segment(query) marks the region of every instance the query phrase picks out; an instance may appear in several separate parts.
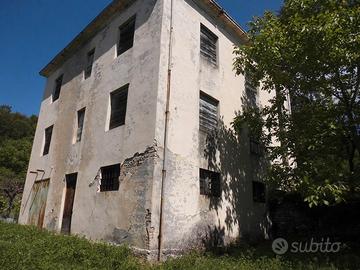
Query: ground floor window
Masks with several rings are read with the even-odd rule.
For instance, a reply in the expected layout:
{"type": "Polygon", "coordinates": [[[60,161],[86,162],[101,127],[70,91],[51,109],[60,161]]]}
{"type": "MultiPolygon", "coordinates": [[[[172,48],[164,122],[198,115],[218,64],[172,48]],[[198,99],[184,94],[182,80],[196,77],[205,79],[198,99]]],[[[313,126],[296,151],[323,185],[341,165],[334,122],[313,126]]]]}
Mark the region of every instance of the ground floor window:
{"type": "Polygon", "coordinates": [[[103,167],[101,169],[101,175],[100,192],[109,191],[115,191],[119,189],[119,184],[120,168],[120,164],[116,164],[114,165],[103,167]]]}
{"type": "Polygon", "coordinates": [[[203,169],[200,169],[199,173],[200,175],[199,180],[200,178],[200,194],[215,197],[220,197],[221,192],[220,185],[220,175],[219,173],[203,169]]]}
{"type": "Polygon", "coordinates": [[[266,199],[266,197],[265,192],[266,194],[266,189],[265,184],[261,182],[254,181],[252,182],[253,190],[253,200],[254,202],[258,202],[265,203],[266,199]]]}

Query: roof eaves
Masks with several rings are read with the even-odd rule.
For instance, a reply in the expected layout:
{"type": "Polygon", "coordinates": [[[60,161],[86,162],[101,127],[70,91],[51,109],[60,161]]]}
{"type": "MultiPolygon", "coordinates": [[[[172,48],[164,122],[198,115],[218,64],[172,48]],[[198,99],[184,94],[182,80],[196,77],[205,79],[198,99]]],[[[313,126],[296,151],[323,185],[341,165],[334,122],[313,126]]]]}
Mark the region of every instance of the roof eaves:
{"type": "Polygon", "coordinates": [[[204,4],[211,8],[217,15],[218,18],[222,19],[226,26],[233,30],[240,38],[244,43],[248,43],[249,41],[248,36],[245,30],[237,23],[235,19],[234,19],[214,0],[201,0],[204,4]]]}
{"type": "Polygon", "coordinates": [[[102,29],[103,29],[108,20],[117,12],[125,9],[136,0],[115,0],[108,5],[101,13],[86,26],[84,30],[79,33],[71,42],[50,61],[39,73],[44,77],[48,77],[62,64],[77,50],[81,47],[90,39],[94,36],[102,29]]]}
{"type": "MultiPolygon", "coordinates": [[[[94,19],[61,51],[39,72],[41,76],[48,77],[75,52],[84,45],[87,41],[93,37],[102,29],[108,21],[115,13],[125,9],[132,4],[136,0],[115,0],[111,3],[94,19]]],[[[218,18],[222,19],[226,26],[233,30],[240,38],[244,43],[248,43],[248,38],[246,33],[236,21],[214,0],[200,0],[207,6],[216,14],[218,18]]]]}

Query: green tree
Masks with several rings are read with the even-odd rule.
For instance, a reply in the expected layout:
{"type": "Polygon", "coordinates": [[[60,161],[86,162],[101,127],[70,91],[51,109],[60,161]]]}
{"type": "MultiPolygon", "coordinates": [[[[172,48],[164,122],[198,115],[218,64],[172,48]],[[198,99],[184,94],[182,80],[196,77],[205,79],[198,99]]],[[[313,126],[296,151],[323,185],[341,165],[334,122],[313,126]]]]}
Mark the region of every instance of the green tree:
{"type": "Polygon", "coordinates": [[[237,75],[249,71],[253,81],[261,81],[261,91],[275,92],[274,97],[268,105],[254,113],[253,109],[244,109],[242,114],[234,119],[234,128],[239,131],[246,123],[251,130],[261,130],[259,137],[267,150],[267,154],[272,164],[269,173],[269,180],[277,187],[287,191],[301,192],[309,205],[336,203],[355,195],[359,191],[360,173],[360,141],[357,129],[360,125],[360,98],[359,94],[360,72],[360,0],[286,0],[278,15],[268,12],[250,22],[249,43],[235,49],[235,57],[234,65],[237,75]],[[284,105],[290,96],[291,110],[284,105]]]}
{"type": "Polygon", "coordinates": [[[4,105],[0,107],[0,197],[1,204],[0,207],[1,214],[5,217],[11,216],[16,217],[18,209],[14,209],[15,205],[18,205],[25,181],[27,168],[31,151],[32,143],[37,121],[37,117],[35,116],[28,117],[19,113],[15,113],[11,111],[11,107],[4,105]]]}

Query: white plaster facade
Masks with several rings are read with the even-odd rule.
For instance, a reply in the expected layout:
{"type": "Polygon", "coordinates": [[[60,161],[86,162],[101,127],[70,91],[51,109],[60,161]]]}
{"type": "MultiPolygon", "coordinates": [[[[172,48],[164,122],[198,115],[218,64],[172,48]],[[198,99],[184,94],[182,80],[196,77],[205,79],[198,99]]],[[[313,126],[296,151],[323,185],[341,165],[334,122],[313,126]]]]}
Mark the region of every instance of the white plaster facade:
{"type": "MultiPolygon", "coordinates": [[[[60,231],[63,211],[66,185],[64,179],[66,174],[77,172],[78,176],[73,208],[71,233],[85,236],[91,239],[127,244],[154,254],[159,250],[158,236],[161,221],[161,249],[163,253],[205,245],[211,242],[217,244],[226,244],[240,237],[252,236],[265,237],[267,227],[266,204],[253,202],[252,194],[252,180],[257,180],[261,174],[259,159],[250,155],[247,135],[238,139],[231,131],[231,124],[237,111],[241,110],[244,91],[244,78],[233,71],[233,46],[244,41],[244,37],[238,34],[241,30],[222,13],[214,13],[214,1],[192,0],[151,0],[121,1],[117,0],[110,6],[87,29],[91,35],[80,36],[81,42],[63,55],[58,55],[42,72],[47,78],[24,191],[19,220],[23,224],[27,224],[29,219],[29,200],[35,180],[50,179],[43,226],[50,230],[60,231]],[[201,90],[219,101],[219,115],[221,125],[212,156],[206,155],[205,139],[199,130],[199,100],[201,90]],[[129,87],[125,125],[109,130],[110,93],[129,82],[129,87]],[[120,187],[118,191],[98,192],[94,179],[101,167],[121,162],[120,187]],[[220,198],[215,199],[199,194],[199,167],[221,172],[222,184],[222,193],[220,198]],[[217,51],[218,57],[217,66],[211,65],[200,54],[200,24],[204,25],[218,37],[217,51]],[[133,47],[120,56],[116,56],[119,26],[136,14],[135,34],[133,47]],[[76,112],[86,106],[83,140],[74,144],[77,121],[76,112]],[[87,53],[95,47],[95,58],[91,77],[85,80],[83,74],[87,53]],[[41,155],[44,142],[44,130],[53,124],[54,128],[49,154],[45,156],[41,155]],[[55,80],[61,74],[65,74],[59,100],[52,102],[51,96],[55,80]]],[[[260,97],[260,102],[266,102],[266,97],[260,97]]]]}

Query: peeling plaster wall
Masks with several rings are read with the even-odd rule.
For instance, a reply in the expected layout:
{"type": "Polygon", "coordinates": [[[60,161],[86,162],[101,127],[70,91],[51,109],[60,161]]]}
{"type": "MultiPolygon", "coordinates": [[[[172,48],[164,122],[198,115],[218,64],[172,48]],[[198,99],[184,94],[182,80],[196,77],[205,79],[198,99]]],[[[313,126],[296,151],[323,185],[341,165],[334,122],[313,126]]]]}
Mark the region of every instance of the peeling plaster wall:
{"type": "MultiPolygon", "coordinates": [[[[244,134],[239,141],[229,127],[236,113],[241,109],[244,92],[244,76],[235,77],[232,65],[233,59],[233,44],[240,42],[204,10],[197,0],[174,0],[172,68],[169,131],[168,137],[164,207],[164,228],[163,241],[165,250],[184,249],[200,246],[228,244],[239,236],[244,238],[248,236],[264,237],[267,227],[266,208],[265,204],[254,203],[252,196],[252,180],[261,179],[263,161],[250,155],[248,135],[244,134]],[[216,139],[207,138],[199,132],[199,102],[200,90],[219,100],[219,107],[221,126],[216,139]],[[222,176],[222,198],[210,198],[200,195],[199,186],[199,167],[220,172],[222,176]],[[218,64],[215,68],[200,56],[200,22],[218,36],[218,64]]],[[[164,117],[159,112],[157,116],[156,137],[158,141],[163,141],[164,117]]],[[[165,111],[165,91],[159,92],[158,103],[158,112],[165,111]]],[[[170,6],[166,6],[164,23],[169,25],[170,6]]],[[[162,66],[167,63],[167,54],[161,53],[162,66]]],[[[165,32],[162,42],[169,43],[169,32],[165,32]]]]}
{"type": "MultiPolygon", "coordinates": [[[[27,203],[36,176],[29,171],[45,170],[44,178],[50,178],[49,190],[45,215],[44,228],[59,231],[61,226],[65,187],[65,174],[78,172],[72,219],[71,233],[83,235],[96,240],[101,239],[117,243],[129,243],[140,248],[149,248],[154,232],[151,224],[152,214],[152,181],[157,149],[155,139],[155,128],[156,102],[158,89],[161,29],[163,3],[159,0],[138,0],[123,12],[114,16],[95,37],[86,44],[60,68],[48,78],[46,85],[33,146],[23,198],[19,222],[25,225],[28,221],[29,203],[27,203]],[[110,93],[130,82],[126,120],[125,125],[108,131],[110,93]],[[100,167],[121,162],[121,181],[119,191],[97,193],[97,185],[91,185],[100,167]],[[118,27],[136,13],[136,28],[133,48],[116,58],[116,46],[118,39],[118,27]],[[81,142],[74,143],[77,121],[77,111],[86,106],[84,129],[81,142]],[[83,71],[86,64],[86,53],[96,47],[92,76],[85,81],[83,77],[83,71]],[[44,129],[50,125],[54,125],[52,140],[49,155],[41,156],[44,138],[44,129]],[[55,80],[60,74],[64,74],[63,84],[59,100],[52,103],[51,95],[55,80]]],[[[39,173],[38,180],[43,175],[39,173]]]]}
{"type": "MultiPolygon", "coordinates": [[[[29,204],[28,200],[36,175],[29,172],[39,169],[45,170],[45,174],[39,173],[36,180],[50,178],[50,182],[44,222],[44,228],[60,231],[65,193],[65,174],[78,172],[72,219],[71,233],[83,235],[94,240],[104,240],[115,243],[127,243],[143,251],[156,253],[160,214],[160,202],[164,144],[165,114],[168,72],[171,0],[139,0],[106,23],[103,29],[59,69],[48,78],[41,107],[22,203],[19,221],[25,225],[28,221],[29,204]],[[130,84],[125,125],[108,131],[110,93],[128,83],[130,84]],[[121,162],[120,191],[97,193],[96,175],[101,167],[121,162]],[[133,48],[116,58],[116,44],[118,40],[118,27],[136,13],[137,18],[134,44],[133,48]],[[86,106],[84,129],[81,143],[74,143],[77,123],[76,112],[86,106]],[[83,74],[87,52],[96,47],[92,76],[84,81],[83,74]],[[41,156],[44,138],[44,129],[54,124],[50,153],[46,156],[41,156]],[[56,78],[65,73],[60,98],[52,104],[51,95],[56,78]]],[[[174,29],[171,65],[172,70],[169,126],[165,168],[167,173],[165,183],[163,238],[164,252],[201,246],[226,244],[240,236],[253,235],[263,235],[267,227],[265,205],[253,203],[251,181],[262,177],[262,161],[250,156],[247,133],[240,137],[240,143],[229,127],[237,111],[241,109],[244,86],[244,76],[235,77],[232,68],[233,44],[239,42],[233,33],[228,32],[204,11],[197,0],[174,0],[174,29]],[[222,125],[215,139],[199,133],[199,102],[200,90],[219,100],[219,109],[222,125]],[[199,168],[208,168],[222,173],[222,196],[218,199],[212,199],[199,195],[199,168]],[[200,55],[200,23],[202,23],[219,37],[218,51],[219,61],[216,67],[209,65],[200,55]]]]}

